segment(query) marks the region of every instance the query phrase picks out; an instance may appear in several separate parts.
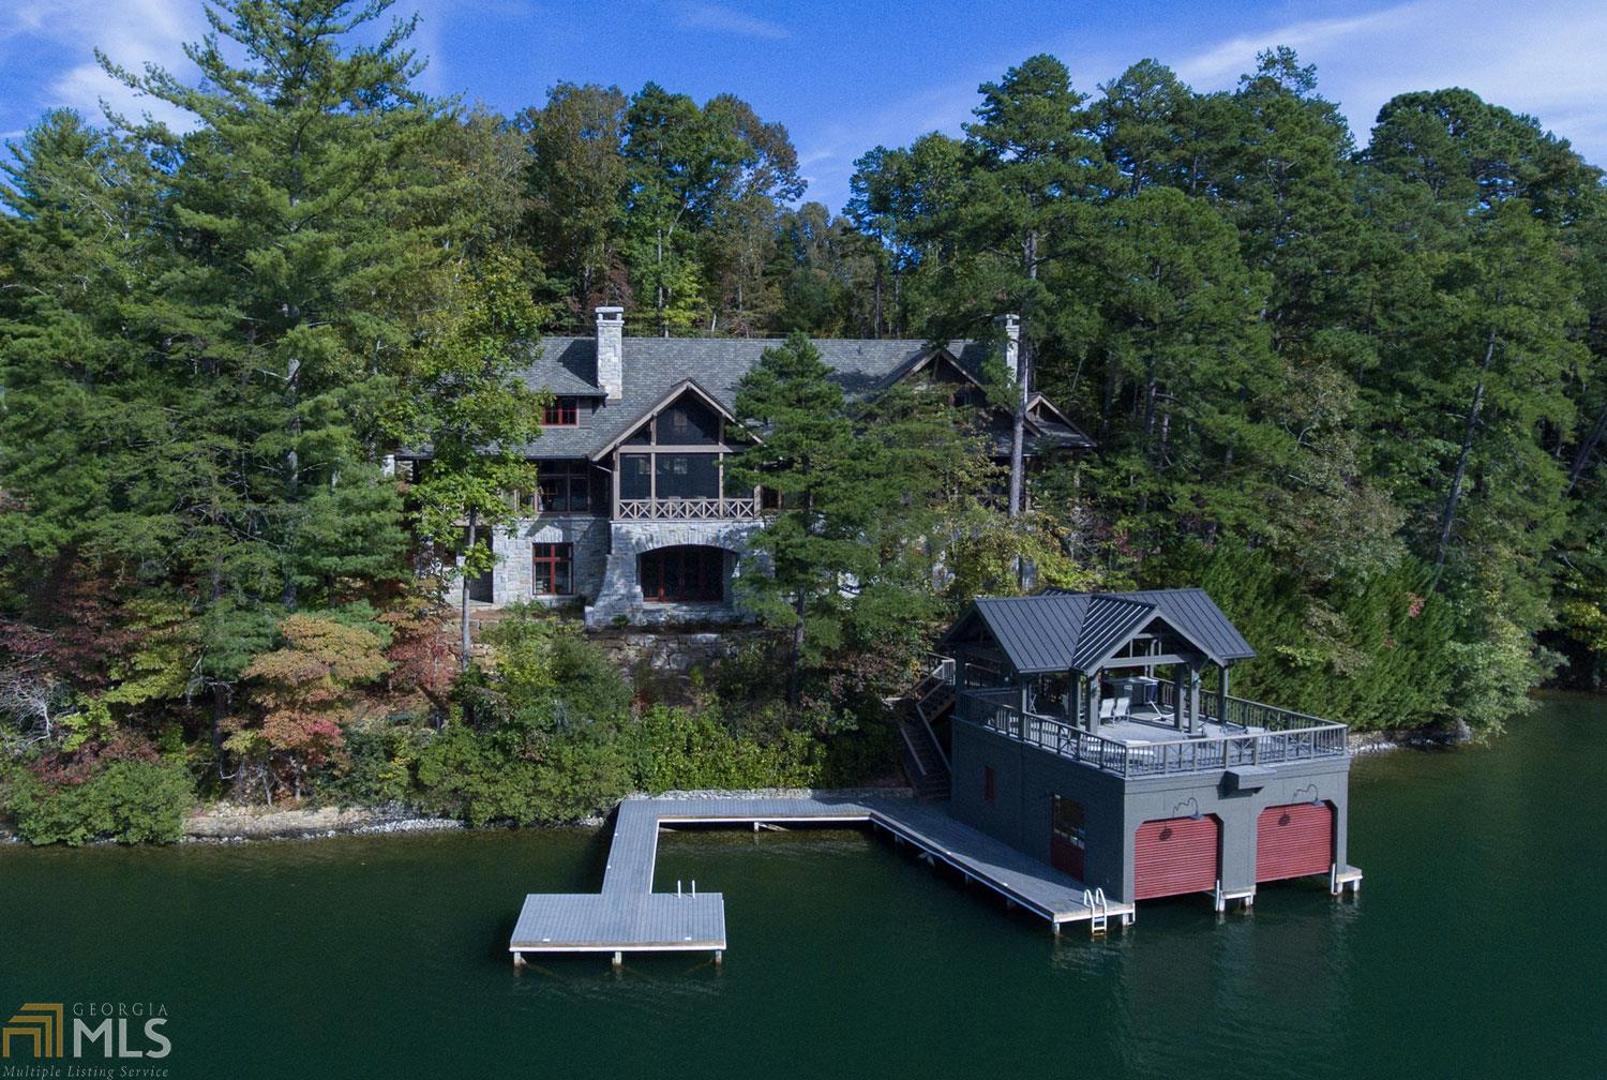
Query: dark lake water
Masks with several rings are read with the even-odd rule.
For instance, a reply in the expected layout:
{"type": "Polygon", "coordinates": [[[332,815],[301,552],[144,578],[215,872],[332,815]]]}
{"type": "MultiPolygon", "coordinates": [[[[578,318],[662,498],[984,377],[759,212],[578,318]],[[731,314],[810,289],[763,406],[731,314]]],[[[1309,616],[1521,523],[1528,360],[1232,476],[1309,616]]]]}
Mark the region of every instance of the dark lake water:
{"type": "Polygon", "coordinates": [[[616,975],[602,957],[545,962],[516,975],[503,948],[525,891],[595,889],[606,838],[583,831],[495,832],[146,850],[0,850],[0,1020],[22,1002],[157,1002],[168,1011],[169,1077],[925,1077],[1603,1077],[1607,1070],[1607,708],[1600,699],[1554,699],[1493,747],[1360,758],[1354,766],[1350,857],[1368,874],[1359,902],[1334,902],[1322,882],[1263,887],[1253,915],[1216,918],[1205,897],[1143,905],[1137,925],[1099,942],[1073,931],[1060,940],[871,836],[852,832],[673,834],[660,846],[659,887],[683,877],[726,893],[730,950],[723,972],[701,957],[633,959],[616,975]]]}

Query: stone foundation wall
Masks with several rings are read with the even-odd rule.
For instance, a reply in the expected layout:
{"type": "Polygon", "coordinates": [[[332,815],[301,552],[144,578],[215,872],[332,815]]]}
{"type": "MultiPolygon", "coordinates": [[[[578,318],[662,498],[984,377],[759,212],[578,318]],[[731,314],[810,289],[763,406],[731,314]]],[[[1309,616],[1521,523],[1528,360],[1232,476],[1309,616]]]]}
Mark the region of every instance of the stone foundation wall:
{"type": "Polygon", "coordinates": [[[662,675],[684,675],[736,654],[747,644],[765,638],[765,631],[750,627],[718,631],[672,631],[660,632],[629,630],[600,633],[592,639],[623,671],[647,670],[662,675]]]}
{"type": "Polygon", "coordinates": [[[511,526],[498,529],[493,538],[493,551],[496,556],[496,566],[493,572],[492,602],[499,605],[538,599],[533,593],[532,543],[570,543],[573,547],[573,597],[550,599],[559,603],[577,599],[589,602],[600,590],[608,558],[609,520],[600,516],[578,515],[543,515],[536,518],[520,520],[511,526]]]}

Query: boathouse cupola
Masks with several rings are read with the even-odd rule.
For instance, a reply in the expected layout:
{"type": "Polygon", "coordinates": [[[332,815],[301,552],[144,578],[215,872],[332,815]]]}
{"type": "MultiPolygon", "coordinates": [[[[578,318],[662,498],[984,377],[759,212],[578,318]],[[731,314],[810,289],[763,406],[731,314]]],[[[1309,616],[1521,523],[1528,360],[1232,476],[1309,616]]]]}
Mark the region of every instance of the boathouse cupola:
{"type": "Polygon", "coordinates": [[[605,392],[607,401],[616,402],[623,399],[623,308],[616,306],[600,306],[595,309],[596,323],[596,384],[605,392]]]}

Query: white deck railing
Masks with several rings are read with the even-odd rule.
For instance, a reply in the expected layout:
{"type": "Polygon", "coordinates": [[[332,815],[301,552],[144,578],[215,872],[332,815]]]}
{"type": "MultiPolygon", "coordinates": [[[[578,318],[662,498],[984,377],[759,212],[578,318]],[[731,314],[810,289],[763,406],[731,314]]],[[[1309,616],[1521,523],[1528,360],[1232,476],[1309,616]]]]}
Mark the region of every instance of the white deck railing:
{"type": "Polygon", "coordinates": [[[1006,688],[991,690],[966,690],[959,695],[958,717],[1089,766],[1125,777],[1218,771],[1233,768],[1344,756],[1348,753],[1347,726],[1263,706],[1259,706],[1305,721],[1301,726],[1270,730],[1249,730],[1239,733],[1127,742],[1088,732],[1057,718],[1020,710],[1018,689],[1006,688]]]}
{"type": "Polygon", "coordinates": [[[658,521],[709,520],[756,520],[759,516],[759,502],[752,497],[742,498],[697,497],[699,498],[621,499],[616,503],[615,520],[658,521]]]}

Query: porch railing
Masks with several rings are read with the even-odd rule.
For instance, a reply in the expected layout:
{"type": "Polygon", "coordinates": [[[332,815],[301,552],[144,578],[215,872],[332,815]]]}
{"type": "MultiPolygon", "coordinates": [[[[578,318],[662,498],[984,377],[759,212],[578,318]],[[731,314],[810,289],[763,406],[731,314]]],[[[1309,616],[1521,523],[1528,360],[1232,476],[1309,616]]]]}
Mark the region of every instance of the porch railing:
{"type": "MultiPolygon", "coordinates": [[[[1058,718],[1020,710],[1017,688],[993,690],[967,690],[960,694],[958,717],[1097,769],[1125,777],[1138,777],[1219,771],[1231,768],[1340,757],[1348,753],[1347,726],[1280,710],[1284,718],[1269,718],[1282,725],[1289,718],[1300,718],[1309,722],[1301,726],[1190,738],[1168,738],[1132,744],[1082,730],[1058,718]]],[[[1229,698],[1230,712],[1236,699],[1229,698]]]]}
{"type": "MultiPolygon", "coordinates": [[[[1205,719],[1241,729],[1261,729],[1267,731],[1279,731],[1326,726],[1333,723],[1311,715],[1229,695],[1227,699],[1227,716],[1225,721],[1221,715],[1221,699],[1217,692],[1202,690],[1200,697],[1202,715],[1205,719]]],[[[1161,681],[1156,703],[1163,709],[1170,710],[1174,708],[1176,691],[1173,682],[1161,681]]]]}
{"type": "Polygon", "coordinates": [[[699,520],[757,520],[759,516],[759,502],[751,496],[744,498],[703,497],[693,498],[622,499],[617,501],[615,516],[618,520],[662,521],[699,520]]]}

